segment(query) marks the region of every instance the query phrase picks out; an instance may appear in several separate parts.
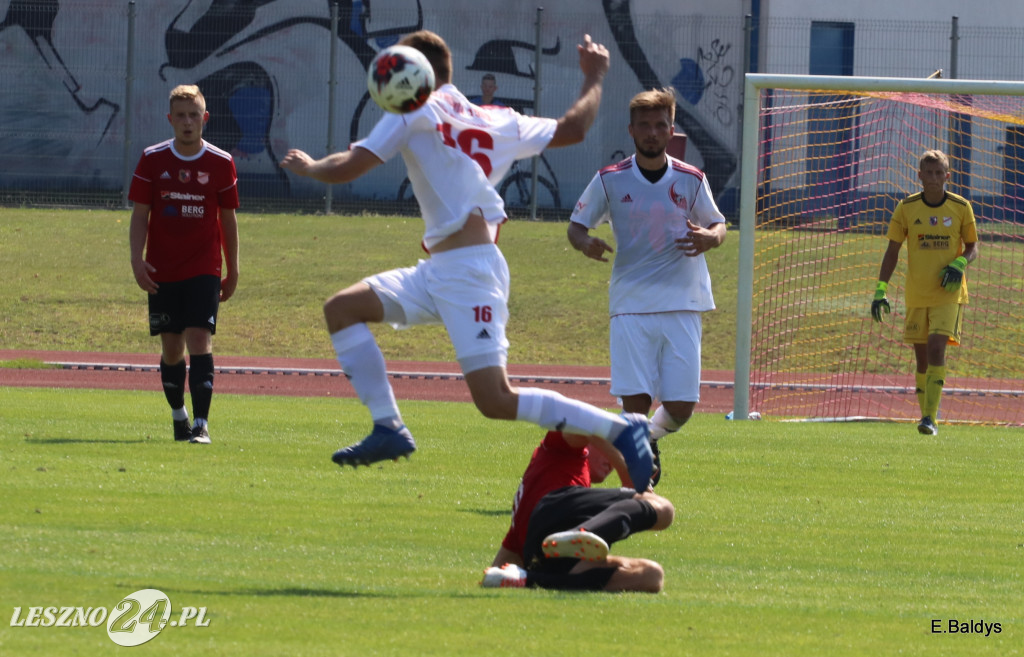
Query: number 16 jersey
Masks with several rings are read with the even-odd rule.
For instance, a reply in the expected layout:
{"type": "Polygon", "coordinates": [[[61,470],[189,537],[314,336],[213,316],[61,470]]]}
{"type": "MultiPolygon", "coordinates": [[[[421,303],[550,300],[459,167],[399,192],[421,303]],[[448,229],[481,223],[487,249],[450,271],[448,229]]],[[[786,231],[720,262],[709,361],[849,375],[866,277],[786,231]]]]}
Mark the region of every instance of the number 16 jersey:
{"type": "Polygon", "coordinates": [[[498,226],[506,219],[503,202],[495,188],[515,161],[541,153],[554,135],[557,123],[554,119],[526,116],[506,107],[479,107],[472,104],[454,85],[446,84],[433,92],[427,103],[418,110],[405,114],[388,114],[379,121],[367,137],[352,144],[351,148],[365,148],[384,162],[401,153],[425,224],[423,243],[427,250],[463,227],[470,213],[478,211],[483,215],[496,239],[498,226]]]}

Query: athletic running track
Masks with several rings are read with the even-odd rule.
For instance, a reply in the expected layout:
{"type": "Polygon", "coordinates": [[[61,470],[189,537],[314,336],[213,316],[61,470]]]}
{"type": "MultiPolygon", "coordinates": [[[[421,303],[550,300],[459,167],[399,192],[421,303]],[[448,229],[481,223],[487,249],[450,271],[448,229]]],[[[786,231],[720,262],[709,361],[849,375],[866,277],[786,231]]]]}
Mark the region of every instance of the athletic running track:
{"type": "MultiPolygon", "coordinates": [[[[58,366],[45,369],[0,368],[1,386],[149,390],[162,395],[158,372],[159,354],[122,354],[77,352],[0,350],[0,360],[33,359],[58,366]]],[[[333,359],[254,358],[215,354],[216,394],[254,394],[351,398],[357,396],[333,359]]],[[[609,392],[609,371],[607,367],[585,367],[538,365],[509,365],[509,375],[513,386],[545,388],[605,408],[615,408],[616,402],[609,392]]],[[[388,370],[397,399],[472,402],[457,365],[450,363],[388,361],[388,370]]],[[[728,412],[732,409],[732,372],[704,371],[698,412],[728,412]]]]}

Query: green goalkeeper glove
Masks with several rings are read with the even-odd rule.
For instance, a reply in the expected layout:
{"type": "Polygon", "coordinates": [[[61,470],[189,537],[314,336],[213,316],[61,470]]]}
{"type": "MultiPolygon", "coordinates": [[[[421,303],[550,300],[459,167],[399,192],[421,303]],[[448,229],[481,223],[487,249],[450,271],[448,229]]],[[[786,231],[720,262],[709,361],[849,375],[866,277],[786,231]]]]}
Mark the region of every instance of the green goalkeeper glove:
{"type": "Polygon", "coordinates": [[[871,315],[876,322],[881,322],[883,309],[887,315],[891,312],[890,306],[886,297],[888,283],[884,281],[878,281],[874,295],[874,299],[871,306],[871,315]]]}
{"type": "Polygon", "coordinates": [[[965,268],[968,264],[967,259],[960,255],[942,270],[941,286],[948,292],[957,292],[961,285],[965,268]]]}

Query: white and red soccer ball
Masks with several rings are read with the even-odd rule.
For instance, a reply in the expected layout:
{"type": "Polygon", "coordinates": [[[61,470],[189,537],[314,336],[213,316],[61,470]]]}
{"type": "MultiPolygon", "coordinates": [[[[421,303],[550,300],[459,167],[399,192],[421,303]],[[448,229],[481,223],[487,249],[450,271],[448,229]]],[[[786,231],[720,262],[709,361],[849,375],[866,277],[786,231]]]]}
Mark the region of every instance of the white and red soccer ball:
{"type": "Polygon", "coordinates": [[[386,112],[401,114],[411,112],[423,106],[427,101],[435,85],[435,75],[431,65],[427,59],[420,51],[408,46],[395,45],[381,50],[374,59],[368,70],[367,84],[371,98],[386,112]]]}

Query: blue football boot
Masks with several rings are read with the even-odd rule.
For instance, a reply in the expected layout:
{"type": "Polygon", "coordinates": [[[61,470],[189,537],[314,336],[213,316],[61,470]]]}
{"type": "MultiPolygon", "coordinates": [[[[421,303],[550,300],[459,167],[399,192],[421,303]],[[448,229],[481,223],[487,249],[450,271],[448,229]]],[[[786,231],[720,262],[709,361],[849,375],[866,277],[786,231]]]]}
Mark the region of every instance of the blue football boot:
{"type": "Polygon", "coordinates": [[[625,461],[636,492],[643,493],[649,488],[654,468],[654,458],[650,443],[650,427],[648,419],[645,415],[637,413],[625,413],[621,416],[628,422],[627,426],[612,443],[622,454],[625,461]]]}
{"type": "Polygon", "coordinates": [[[407,459],[410,454],[416,450],[416,444],[410,432],[404,425],[397,430],[375,424],[371,433],[359,443],[340,449],[333,454],[332,461],[340,466],[351,465],[355,468],[359,465],[370,465],[377,462],[387,460],[397,460],[404,455],[407,459]]]}

